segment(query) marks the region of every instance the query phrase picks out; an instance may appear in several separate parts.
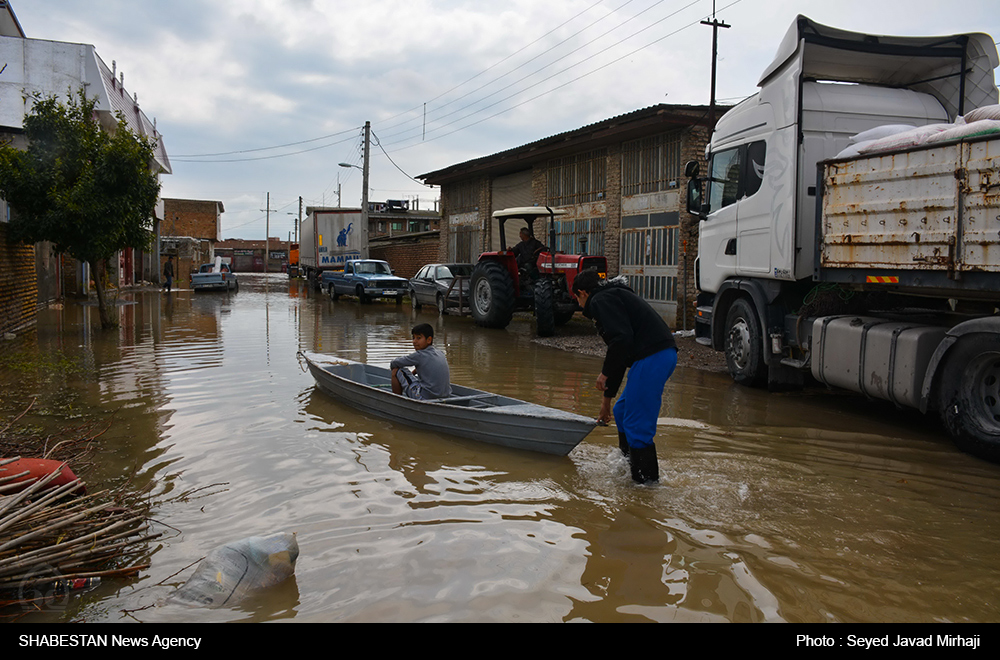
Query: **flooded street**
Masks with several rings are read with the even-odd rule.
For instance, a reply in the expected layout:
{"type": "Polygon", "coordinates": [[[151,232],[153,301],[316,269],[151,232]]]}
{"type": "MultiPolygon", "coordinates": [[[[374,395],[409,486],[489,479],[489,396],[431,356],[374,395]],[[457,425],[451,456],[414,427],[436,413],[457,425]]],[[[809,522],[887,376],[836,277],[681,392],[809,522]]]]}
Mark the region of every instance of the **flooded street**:
{"type": "Polygon", "coordinates": [[[284,277],[242,275],[239,293],[129,293],[119,332],[98,333],[97,308],[73,302],[40,313],[37,331],[3,346],[4,353],[32,356],[49,371],[1,370],[3,425],[35,398],[46,415],[30,413],[20,423],[53,428],[96,416],[113,422],[99,442],[95,472],[83,475],[94,488],[138,469],[137,485],[154,481],[154,529],[163,534],[149,549],[148,568],[135,580],[107,580],[63,609],[44,611],[26,620],[103,622],[258,621],[270,620],[431,622],[686,621],[894,622],[995,621],[1000,615],[1000,567],[995,541],[1000,535],[1000,468],[957,451],[930,418],[859,398],[816,391],[778,395],[737,387],[723,374],[680,368],[666,386],[657,441],[662,482],[636,488],[618,451],[615,428],[598,428],[566,458],[492,447],[392,424],[344,406],[318,390],[295,355],[304,349],[382,365],[412,350],[409,330],[417,321],[435,324],[435,344],[447,354],[454,382],[594,417],[601,401],[593,385],[602,360],[532,344],[530,322],[517,318],[507,331],[480,329],[466,319],[387,303],[333,302],[284,277]],[[207,611],[162,602],[193,572],[192,564],[225,541],[295,531],[301,552],[293,579],[236,606],[207,611]]]}

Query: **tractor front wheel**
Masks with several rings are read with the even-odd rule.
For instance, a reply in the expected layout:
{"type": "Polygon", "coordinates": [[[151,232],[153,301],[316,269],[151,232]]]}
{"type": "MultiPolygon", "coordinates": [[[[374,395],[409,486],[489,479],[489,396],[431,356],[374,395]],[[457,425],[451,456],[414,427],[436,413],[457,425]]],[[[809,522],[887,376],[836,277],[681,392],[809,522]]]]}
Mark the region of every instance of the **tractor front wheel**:
{"type": "Polygon", "coordinates": [[[499,263],[487,261],[479,263],[473,271],[471,279],[471,293],[470,300],[473,319],[477,325],[490,328],[505,328],[510,322],[514,311],[515,299],[514,283],[508,271],[499,263]]]}

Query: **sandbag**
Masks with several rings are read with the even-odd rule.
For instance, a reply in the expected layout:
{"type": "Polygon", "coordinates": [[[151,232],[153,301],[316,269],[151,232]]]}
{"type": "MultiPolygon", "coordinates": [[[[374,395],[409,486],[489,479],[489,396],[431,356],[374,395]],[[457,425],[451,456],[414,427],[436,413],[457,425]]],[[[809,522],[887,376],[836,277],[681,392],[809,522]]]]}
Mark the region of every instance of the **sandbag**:
{"type": "Polygon", "coordinates": [[[266,537],[250,537],[215,548],[198,565],[193,575],[167,600],[187,605],[214,608],[233,605],[253,593],[278,584],[294,574],[295,565],[299,552],[295,533],[277,533],[266,537]]]}
{"type": "Polygon", "coordinates": [[[1000,133],[1000,120],[988,119],[983,119],[955,126],[946,130],[928,137],[927,143],[943,142],[953,140],[957,140],[991,134],[1000,133]]]}
{"type": "Polygon", "coordinates": [[[860,150],[861,154],[877,153],[902,149],[918,146],[925,143],[931,135],[953,128],[953,124],[929,124],[901,133],[882,138],[874,141],[860,150]]]}
{"type": "Polygon", "coordinates": [[[860,155],[861,150],[872,144],[876,140],[869,140],[861,142],[855,144],[851,144],[836,155],[835,158],[839,159],[842,158],[851,158],[860,155]]]}
{"type": "Polygon", "coordinates": [[[886,124],[869,129],[853,136],[849,140],[850,143],[855,144],[876,140],[912,130],[916,127],[908,124],[886,124]]]}
{"type": "Polygon", "coordinates": [[[965,115],[965,122],[970,123],[977,122],[985,119],[1000,120],[1000,105],[992,105],[988,106],[985,106],[972,110],[965,115]]]}

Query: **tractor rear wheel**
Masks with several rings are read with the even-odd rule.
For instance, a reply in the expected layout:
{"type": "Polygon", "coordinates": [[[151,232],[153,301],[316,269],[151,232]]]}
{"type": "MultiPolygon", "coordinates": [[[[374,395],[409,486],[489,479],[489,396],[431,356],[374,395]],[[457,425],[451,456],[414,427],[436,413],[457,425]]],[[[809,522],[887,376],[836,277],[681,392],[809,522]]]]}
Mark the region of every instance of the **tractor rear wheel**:
{"type": "Polygon", "coordinates": [[[505,328],[511,321],[515,303],[514,283],[509,273],[500,263],[486,261],[478,264],[473,271],[471,279],[471,294],[470,299],[472,315],[476,324],[487,328],[505,328]]]}

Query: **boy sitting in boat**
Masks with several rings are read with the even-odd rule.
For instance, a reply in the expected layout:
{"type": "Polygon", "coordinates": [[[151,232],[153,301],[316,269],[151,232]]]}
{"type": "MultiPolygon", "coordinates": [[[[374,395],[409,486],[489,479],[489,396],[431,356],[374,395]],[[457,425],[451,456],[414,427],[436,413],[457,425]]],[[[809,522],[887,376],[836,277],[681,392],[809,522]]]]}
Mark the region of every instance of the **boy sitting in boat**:
{"type": "Polygon", "coordinates": [[[433,327],[429,324],[423,323],[411,328],[412,340],[415,352],[406,356],[394,359],[390,364],[392,377],[391,384],[393,393],[415,399],[428,400],[451,397],[452,393],[450,381],[450,372],[445,356],[433,346],[433,327]],[[414,366],[414,373],[404,367],[414,366]]]}

